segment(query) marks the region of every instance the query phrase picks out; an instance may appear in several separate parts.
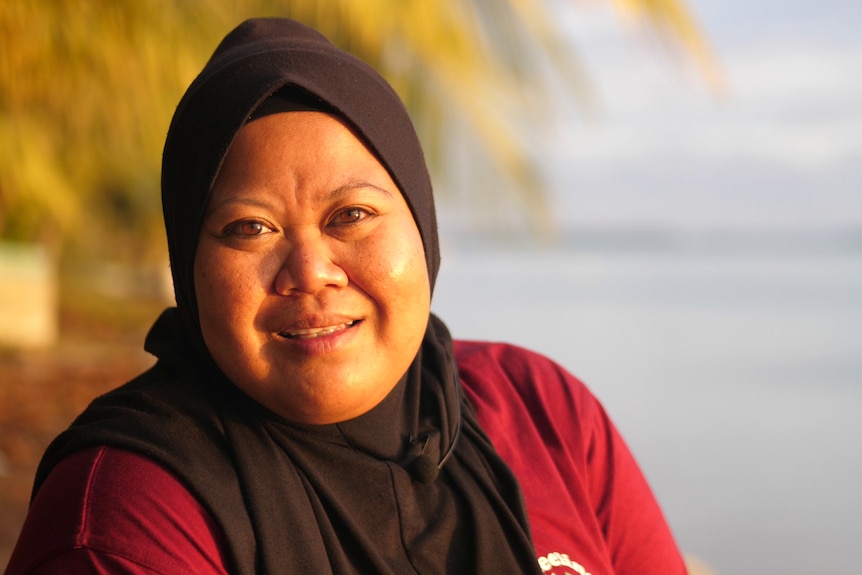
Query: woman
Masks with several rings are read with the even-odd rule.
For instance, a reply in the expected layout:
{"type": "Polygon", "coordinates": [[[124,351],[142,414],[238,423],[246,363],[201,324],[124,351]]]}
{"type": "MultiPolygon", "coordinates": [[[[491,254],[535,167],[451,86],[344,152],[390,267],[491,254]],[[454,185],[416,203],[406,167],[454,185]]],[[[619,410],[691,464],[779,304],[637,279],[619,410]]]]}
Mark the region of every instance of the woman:
{"type": "Polygon", "coordinates": [[[420,145],[402,104],[381,76],[313,31],[288,19],[245,21],[225,38],[178,106],[167,139],[163,161],[163,204],[177,305],[158,318],[145,345],[159,360],[151,370],[96,401],[50,446],[37,473],[31,510],[6,573],[580,573],[685,573],[684,565],[649,488],[607,416],[583,385],[547,359],[508,345],[453,341],[441,321],[429,313],[439,256],[432,192],[420,145]]]}

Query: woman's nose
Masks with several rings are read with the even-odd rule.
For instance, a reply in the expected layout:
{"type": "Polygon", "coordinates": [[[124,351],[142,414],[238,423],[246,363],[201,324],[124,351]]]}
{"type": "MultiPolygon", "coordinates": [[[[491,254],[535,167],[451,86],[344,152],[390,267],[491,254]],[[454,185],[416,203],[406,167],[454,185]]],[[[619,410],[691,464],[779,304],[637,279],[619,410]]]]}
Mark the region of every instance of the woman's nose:
{"type": "Polygon", "coordinates": [[[291,246],[283,258],[275,280],[275,289],[277,293],[284,295],[296,293],[304,293],[313,294],[327,287],[345,287],[348,283],[348,278],[344,269],[333,261],[332,254],[325,242],[320,239],[308,239],[291,246]]]}

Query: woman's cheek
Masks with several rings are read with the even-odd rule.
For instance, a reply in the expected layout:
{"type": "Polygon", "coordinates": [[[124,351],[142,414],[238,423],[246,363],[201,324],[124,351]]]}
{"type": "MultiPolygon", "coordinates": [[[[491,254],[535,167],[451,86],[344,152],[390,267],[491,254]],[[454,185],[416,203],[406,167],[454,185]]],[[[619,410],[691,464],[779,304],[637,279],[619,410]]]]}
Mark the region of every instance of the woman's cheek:
{"type": "MultiPolygon", "coordinates": [[[[413,285],[420,280],[422,273],[426,268],[421,243],[417,247],[414,242],[397,241],[389,235],[372,241],[364,247],[365,257],[356,258],[360,263],[362,272],[366,277],[366,281],[375,284],[386,284],[386,289],[398,289],[400,285],[406,288],[413,285]]],[[[427,282],[427,271],[424,275],[427,282]]]]}

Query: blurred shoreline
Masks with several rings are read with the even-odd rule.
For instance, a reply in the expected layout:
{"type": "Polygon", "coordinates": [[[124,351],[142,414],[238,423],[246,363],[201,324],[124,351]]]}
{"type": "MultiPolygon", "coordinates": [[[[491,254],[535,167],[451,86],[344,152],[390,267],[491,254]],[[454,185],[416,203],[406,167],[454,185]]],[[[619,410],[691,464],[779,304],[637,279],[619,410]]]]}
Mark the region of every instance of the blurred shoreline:
{"type": "Polygon", "coordinates": [[[820,228],[730,229],[689,229],[641,225],[615,227],[611,226],[598,227],[580,226],[546,230],[545,236],[540,233],[520,233],[507,229],[476,230],[463,223],[459,225],[440,226],[444,257],[464,253],[509,251],[514,253],[532,251],[559,253],[619,254],[666,253],[699,255],[705,257],[727,255],[818,257],[862,254],[862,227],[853,226],[820,228]]]}

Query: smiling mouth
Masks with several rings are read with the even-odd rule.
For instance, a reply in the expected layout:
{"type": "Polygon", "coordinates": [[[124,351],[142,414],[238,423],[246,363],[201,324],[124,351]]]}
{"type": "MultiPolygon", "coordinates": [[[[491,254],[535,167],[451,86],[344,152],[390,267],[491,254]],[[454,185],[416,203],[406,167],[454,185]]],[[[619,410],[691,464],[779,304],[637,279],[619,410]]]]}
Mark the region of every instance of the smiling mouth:
{"type": "Polygon", "coordinates": [[[349,329],[359,324],[361,320],[352,320],[352,321],[330,326],[316,328],[302,329],[286,330],[278,333],[279,336],[289,339],[313,339],[349,329]]]}

